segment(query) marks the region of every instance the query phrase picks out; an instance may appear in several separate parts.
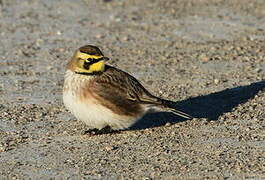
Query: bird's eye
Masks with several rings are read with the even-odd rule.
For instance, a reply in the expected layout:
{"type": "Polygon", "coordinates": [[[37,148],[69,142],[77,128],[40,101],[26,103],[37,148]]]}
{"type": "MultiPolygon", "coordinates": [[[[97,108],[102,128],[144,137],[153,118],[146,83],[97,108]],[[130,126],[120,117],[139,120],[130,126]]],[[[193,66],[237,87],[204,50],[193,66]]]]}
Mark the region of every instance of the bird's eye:
{"type": "Polygon", "coordinates": [[[89,58],[85,60],[84,63],[83,67],[86,69],[89,69],[90,65],[91,65],[97,62],[97,59],[91,58],[89,58]]]}
{"type": "Polygon", "coordinates": [[[99,59],[89,58],[85,61],[91,63],[95,63],[99,61],[97,60],[99,59]]]}
{"type": "Polygon", "coordinates": [[[91,64],[90,62],[84,61],[83,67],[85,68],[83,69],[89,69],[89,68],[91,64]]]}

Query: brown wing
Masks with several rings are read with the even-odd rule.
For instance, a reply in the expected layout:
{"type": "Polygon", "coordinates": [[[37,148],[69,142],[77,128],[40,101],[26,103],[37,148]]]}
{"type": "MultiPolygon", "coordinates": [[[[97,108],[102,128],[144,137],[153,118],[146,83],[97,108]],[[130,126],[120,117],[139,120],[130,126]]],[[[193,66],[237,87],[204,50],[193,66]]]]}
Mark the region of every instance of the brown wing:
{"type": "Polygon", "coordinates": [[[106,71],[94,79],[93,86],[94,90],[92,91],[97,93],[98,98],[101,98],[100,102],[104,103],[103,105],[108,107],[117,113],[127,115],[133,115],[144,112],[143,111],[141,104],[154,104],[157,102],[158,98],[152,95],[132,76],[125,72],[110,66],[106,66],[106,71]]]}

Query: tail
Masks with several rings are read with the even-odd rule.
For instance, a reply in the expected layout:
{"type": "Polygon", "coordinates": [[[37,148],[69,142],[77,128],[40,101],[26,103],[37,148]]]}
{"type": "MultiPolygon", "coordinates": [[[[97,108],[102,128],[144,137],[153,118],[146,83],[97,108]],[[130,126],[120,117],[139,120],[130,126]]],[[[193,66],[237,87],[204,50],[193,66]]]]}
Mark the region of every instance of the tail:
{"type": "Polygon", "coordinates": [[[175,114],[187,119],[192,119],[194,118],[190,115],[186,113],[176,109],[175,104],[174,102],[168,100],[160,99],[159,97],[159,101],[158,99],[160,105],[164,108],[170,111],[175,114]]]}

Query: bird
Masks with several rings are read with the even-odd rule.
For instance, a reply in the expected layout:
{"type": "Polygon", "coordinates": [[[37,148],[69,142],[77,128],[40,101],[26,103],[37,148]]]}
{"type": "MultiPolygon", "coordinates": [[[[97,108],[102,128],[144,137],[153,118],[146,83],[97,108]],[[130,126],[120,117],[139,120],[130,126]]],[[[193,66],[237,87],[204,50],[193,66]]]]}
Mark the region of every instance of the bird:
{"type": "Polygon", "coordinates": [[[168,100],[157,97],[152,94],[134,77],[128,73],[116,67],[106,64],[106,62],[111,58],[106,57],[98,47],[93,45],[85,45],[76,50],[67,65],[64,79],[63,92],[63,101],[66,108],[79,120],[83,121],[89,128],[89,130],[97,130],[98,132],[108,130],[118,131],[130,128],[134,124],[146,114],[151,112],[168,111],[172,112],[187,119],[192,119],[192,116],[179,110],[175,109],[173,101],[168,100]]]}

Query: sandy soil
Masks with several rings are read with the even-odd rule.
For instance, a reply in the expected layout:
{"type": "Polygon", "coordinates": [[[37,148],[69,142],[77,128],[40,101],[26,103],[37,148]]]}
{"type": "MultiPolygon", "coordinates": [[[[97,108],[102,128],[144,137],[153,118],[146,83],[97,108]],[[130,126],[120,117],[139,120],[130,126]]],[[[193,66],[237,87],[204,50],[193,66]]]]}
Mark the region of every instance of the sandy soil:
{"type": "Polygon", "coordinates": [[[144,1],[140,0],[56,0],[0,0],[0,174],[1,179],[157,179],[265,179],[265,43],[265,0],[148,0],[144,1]],[[62,88],[65,65],[75,49],[86,44],[94,44],[100,47],[106,55],[112,58],[111,64],[123,69],[137,77],[147,88],[156,95],[176,101],[177,106],[196,117],[194,120],[187,121],[170,113],[160,113],[147,115],[129,130],[118,133],[93,136],[86,134],[87,127],[72,116],[62,105],[62,88]]]}

